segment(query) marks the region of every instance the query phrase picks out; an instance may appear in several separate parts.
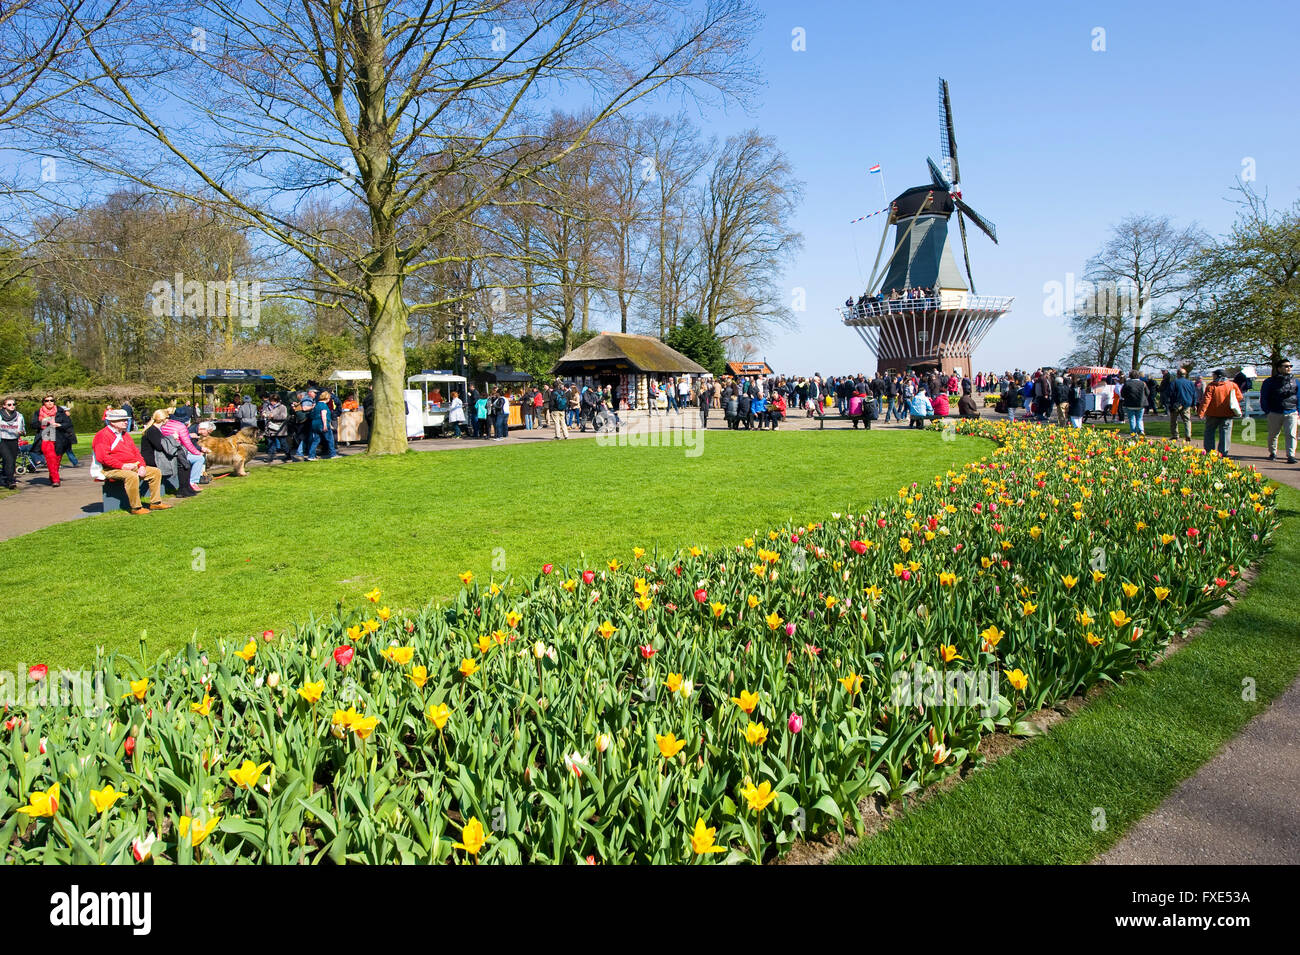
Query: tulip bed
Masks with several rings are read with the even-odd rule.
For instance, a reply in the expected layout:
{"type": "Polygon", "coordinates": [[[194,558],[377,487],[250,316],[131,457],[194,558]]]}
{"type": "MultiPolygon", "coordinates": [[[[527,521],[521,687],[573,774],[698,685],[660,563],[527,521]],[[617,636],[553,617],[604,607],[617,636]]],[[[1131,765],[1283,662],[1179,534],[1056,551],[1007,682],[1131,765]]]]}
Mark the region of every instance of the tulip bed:
{"type": "Polygon", "coordinates": [[[1259,475],[1213,455],[1096,431],[962,421],[957,430],[998,442],[984,460],[814,526],[767,528],[724,550],[647,554],[631,542],[600,567],[540,567],[529,580],[477,581],[468,572],[454,601],[410,612],[386,608],[382,593],[285,634],[186,650],[156,663],[121,653],[100,662],[108,675],[104,711],[51,707],[9,712],[0,744],[0,840],[7,862],[394,862],[665,863],[770,860],[800,837],[858,826],[857,802],[871,793],[896,799],[964,768],[993,731],[1032,732],[1025,714],[1150,662],[1167,642],[1223,602],[1235,577],[1265,552],[1277,525],[1273,491],[1259,475]],[[900,695],[898,676],[996,675],[996,695],[978,705],[900,695]]]}

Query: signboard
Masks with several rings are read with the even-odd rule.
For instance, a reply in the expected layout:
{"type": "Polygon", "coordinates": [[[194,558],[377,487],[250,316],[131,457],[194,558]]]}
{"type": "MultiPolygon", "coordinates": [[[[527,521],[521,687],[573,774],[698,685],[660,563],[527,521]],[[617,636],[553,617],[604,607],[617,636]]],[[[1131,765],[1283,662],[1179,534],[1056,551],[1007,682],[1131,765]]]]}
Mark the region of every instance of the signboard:
{"type": "Polygon", "coordinates": [[[260,370],[256,369],[206,369],[204,373],[206,377],[235,378],[253,378],[262,376],[260,370]]]}
{"type": "Polygon", "coordinates": [[[427,369],[423,369],[420,374],[441,375],[450,375],[454,373],[452,371],[439,369],[435,370],[427,369]]]}

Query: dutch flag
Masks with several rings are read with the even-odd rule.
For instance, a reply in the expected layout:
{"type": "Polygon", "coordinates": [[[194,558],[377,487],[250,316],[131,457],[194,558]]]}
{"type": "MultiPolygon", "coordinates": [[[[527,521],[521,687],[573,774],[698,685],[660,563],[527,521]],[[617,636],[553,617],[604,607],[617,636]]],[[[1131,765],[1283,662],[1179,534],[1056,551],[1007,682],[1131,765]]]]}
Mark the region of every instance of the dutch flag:
{"type": "Polygon", "coordinates": [[[869,174],[875,174],[881,172],[881,165],[878,163],[868,169],[869,174]]]}

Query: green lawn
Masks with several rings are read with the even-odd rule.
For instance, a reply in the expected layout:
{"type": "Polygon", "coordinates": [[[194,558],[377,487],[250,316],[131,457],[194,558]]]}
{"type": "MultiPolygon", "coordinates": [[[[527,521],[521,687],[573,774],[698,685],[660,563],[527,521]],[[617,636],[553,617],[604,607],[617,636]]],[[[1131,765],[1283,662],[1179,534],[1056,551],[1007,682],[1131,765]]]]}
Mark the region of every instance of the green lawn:
{"type": "Polygon", "coordinates": [[[1256,582],[1232,610],[1161,665],[1112,688],[1051,731],[892,822],[889,828],[837,859],[848,864],[1034,864],[1083,863],[1100,854],[1195,771],[1294,680],[1300,669],[1300,645],[1295,636],[1294,569],[1300,558],[1300,493],[1283,487],[1279,493],[1282,528],[1256,582]],[[1255,701],[1243,701],[1243,680],[1255,681],[1255,701]],[[1097,808],[1105,811],[1105,829],[1093,828],[1097,808]]]}
{"type": "Polygon", "coordinates": [[[479,576],[534,573],[548,560],[559,566],[589,554],[588,567],[613,556],[628,561],[632,546],[733,545],[748,533],[787,519],[810,521],[860,505],[992,450],[985,440],[879,429],[869,433],[851,431],[751,433],[708,432],[698,457],[687,457],[682,448],[602,447],[592,440],[491,447],[371,459],[364,456],[255,469],[244,479],[222,479],[194,501],[142,518],[120,513],[87,518],[0,543],[11,625],[0,639],[0,667],[37,663],[78,666],[93,659],[95,645],[132,649],[146,628],[151,652],[179,648],[195,631],[206,641],[285,627],[378,587],[394,610],[449,596],[460,586],[456,574],[469,568],[479,576]]]}

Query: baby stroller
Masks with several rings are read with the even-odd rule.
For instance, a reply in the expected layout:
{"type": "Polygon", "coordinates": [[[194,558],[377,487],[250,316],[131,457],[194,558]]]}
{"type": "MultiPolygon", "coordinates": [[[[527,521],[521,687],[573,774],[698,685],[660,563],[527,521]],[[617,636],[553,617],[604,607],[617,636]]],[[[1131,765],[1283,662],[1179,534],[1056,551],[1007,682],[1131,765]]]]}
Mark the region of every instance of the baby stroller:
{"type": "Polygon", "coordinates": [[[611,409],[602,401],[595,408],[592,419],[593,430],[597,432],[612,430],[619,432],[621,425],[621,421],[617,413],[611,409]]]}
{"type": "Polygon", "coordinates": [[[42,457],[35,453],[35,445],[31,442],[24,441],[19,443],[15,464],[15,474],[20,475],[37,472],[44,469],[44,463],[42,457]]]}

